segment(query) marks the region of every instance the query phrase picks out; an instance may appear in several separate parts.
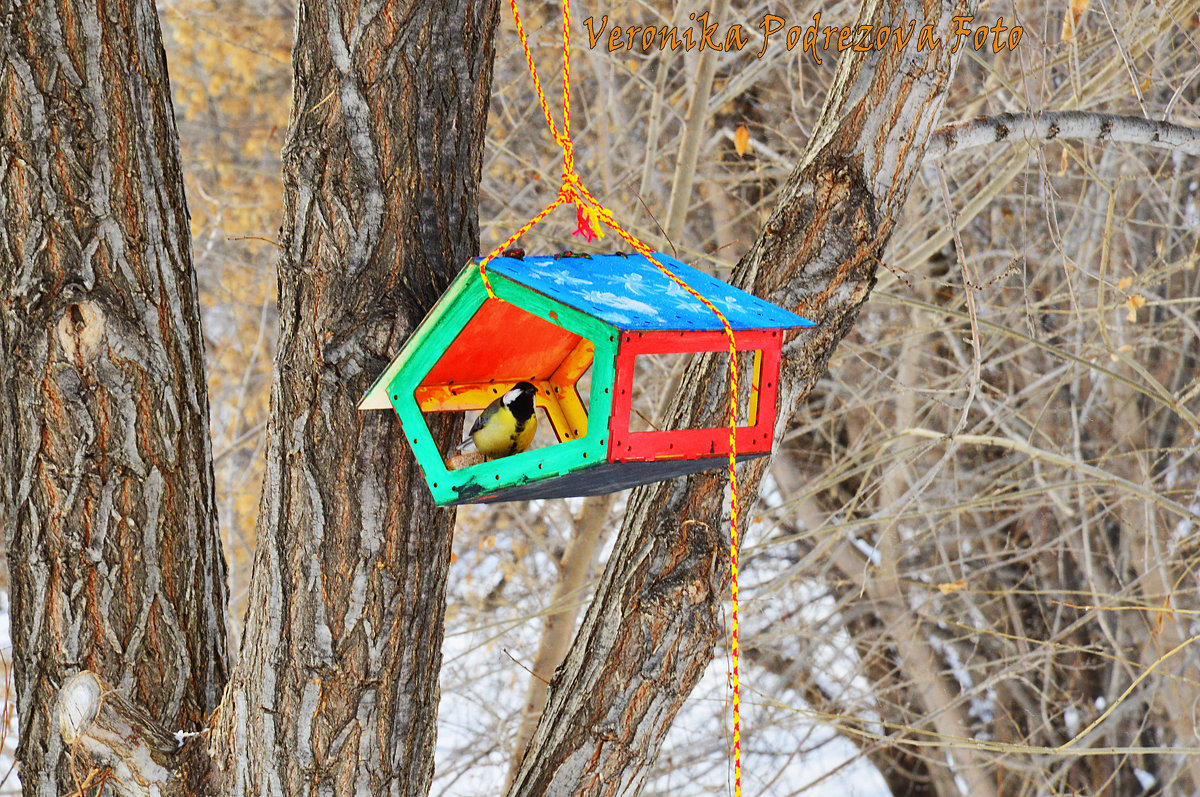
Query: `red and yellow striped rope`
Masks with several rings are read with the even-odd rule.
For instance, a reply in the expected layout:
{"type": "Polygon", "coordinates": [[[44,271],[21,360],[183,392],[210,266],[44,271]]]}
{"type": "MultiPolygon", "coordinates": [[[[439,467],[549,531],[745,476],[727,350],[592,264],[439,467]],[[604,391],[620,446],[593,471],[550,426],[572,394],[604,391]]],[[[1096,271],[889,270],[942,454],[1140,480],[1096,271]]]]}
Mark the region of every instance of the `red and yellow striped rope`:
{"type": "Polygon", "coordinates": [[[489,297],[496,298],[486,272],[486,264],[506,250],[561,205],[576,204],[583,224],[590,224],[592,216],[608,226],[670,279],[707,308],[720,320],[729,344],[730,369],[729,456],[730,491],[730,544],[732,619],[731,633],[734,795],[741,797],[741,783],[739,647],[738,526],[739,505],[736,472],[736,440],[738,372],[735,334],[727,318],[715,305],[660,262],[649,247],[618,224],[610,210],[600,203],[582,183],[575,171],[573,145],[570,135],[570,21],[569,0],[563,0],[563,129],[560,133],[554,121],[532,57],[528,41],[515,0],[510,0],[516,27],[539,101],[552,136],[563,150],[564,158],[562,181],[557,198],[480,260],[479,270],[489,297]]]}

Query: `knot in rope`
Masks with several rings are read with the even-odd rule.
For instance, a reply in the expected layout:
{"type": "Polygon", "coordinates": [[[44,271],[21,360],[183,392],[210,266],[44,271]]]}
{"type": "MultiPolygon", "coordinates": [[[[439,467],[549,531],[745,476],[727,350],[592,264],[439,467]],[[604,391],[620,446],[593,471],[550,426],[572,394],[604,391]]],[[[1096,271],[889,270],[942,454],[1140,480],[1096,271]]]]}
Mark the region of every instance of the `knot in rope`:
{"type": "Polygon", "coordinates": [[[562,173],[562,180],[558,195],[563,204],[575,204],[579,206],[584,203],[585,190],[580,179],[576,173],[572,171],[562,173]]]}

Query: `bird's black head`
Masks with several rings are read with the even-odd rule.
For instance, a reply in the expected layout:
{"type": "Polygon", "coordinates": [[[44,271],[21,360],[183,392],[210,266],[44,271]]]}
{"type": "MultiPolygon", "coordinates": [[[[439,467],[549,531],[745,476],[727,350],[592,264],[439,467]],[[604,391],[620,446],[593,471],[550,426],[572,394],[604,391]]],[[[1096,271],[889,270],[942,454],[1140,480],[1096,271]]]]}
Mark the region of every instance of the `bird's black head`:
{"type": "Polygon", "coordinates": [[[502,402],[513,414],[519,420],[526,420],[534,415],[534,399],[538,389],[530,382],[520,381],[502,397],[502,402]]]}

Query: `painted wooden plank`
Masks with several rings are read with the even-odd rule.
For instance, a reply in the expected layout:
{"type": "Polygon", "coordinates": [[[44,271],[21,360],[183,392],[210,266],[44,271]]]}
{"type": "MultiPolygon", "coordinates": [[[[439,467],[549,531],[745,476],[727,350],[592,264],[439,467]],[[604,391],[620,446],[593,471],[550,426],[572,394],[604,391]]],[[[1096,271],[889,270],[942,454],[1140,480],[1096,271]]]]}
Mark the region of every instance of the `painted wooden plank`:
{"type": "MultiPolygon", "coordinates": [[[[512,382],[486,382],[484,383],[444,385],[419,385],[415,391],[415,396],[419,409],[424,413],[458,411],[480,411],[512,387],[512,382]]],[[[544,410],[559,440],[567,440],[582,436],[577,431],[581,426],[568,420],[561,403],[560,388],[547,380],[539,380],[532,383],[539,389],[534,404],[544,410]]],[[[581,429],[586,430],[586,419],[581,429]]]]}
{"type": "Polygon", "coordinates": [[[490,298],[475,312],[422,381],[422,385],[464,383],[503,382],[510,385],[518,381],[536,382],[549,379],[580,343],[580,336],[524,310],[516,304],[490,298]]]}
{"type": "Polygon", "coordinates": [[[762,350],[756,350],[754,359],[753,370],[753,374],[751,384],[751,393],[748,411],[748,422],[751,427],[757,425],[758,420],[759,406],[761,395],[761,388],[763,369],[763,354],[762,350]]]}
{"type": "MultiPolygon", "coordinates": [[[[725,428],[634,432],[624,438],[610,452],[610,460],[618,462],[647,461],[681,459],[694,459],[729,454],[729,429],[725,428]]],[[[771,451],[771,432],[759,426],[753,427],[736,427],[736,443],[739,454],[764,453],[771,451]]]]}
{"type": "MultiPolygon", "coordinates": [[[[678,352],[723,352],[727,343],[723,332],[657,332],[621,332],[617,361],[609,457],[610,461],[639,461],[702,458],[729,453],[729,430],[727,426],[697,429],[633,432],[629,429],[636,355],[678,352]]],[[[777,383],[782,337],[780,330],[747,330],[736,335],[739,351],[755,351],[760,366],[753,370],[752,396],[757,391],[756,405],[750,415],[753,420],[750,425],[737,428],[735,440],[739,453],[767,452],[771,448],[777,401],[777,383]]]]}
{"type": "Polygon", "coordinates": [[[580,340],[575,350],[566,356],[551,379],[554,383],[562,385],[575,384],[591,365],[594,359],[594,345],[585,338],[580,340]]]}
{"type": "MultiPolygon", "coordinates": [[[[526,256],[522,259],[498,257],[488,264],[489,272],[499,273],[621,329],[636,330],[709,330],[722,328],[719,319],[700,302],[671,280],[640,254],[622,255],[615,254],[584,257],[526,256]]],[[[722,311],[734,329],[812,327],[812,322],[732,286],[662,253],[655,253],[656,258],[722,311]]]]}
{"type": "Polygon", "coordinates": [[[585,436],[588,428],[588,414],[584,407],[577,389],[577,383],[594,361],[594,345],[584,337],[575,349],[563,362],[549,380],[558,395],[559,403],[575,438],[585,436]]]}
{"type": "Polygon", "coordinates": [[[558,389],[547,380],[538,383],[539,390],[537,403],[544,411],[558,442],[562,442],[577,438],[574,428],[567,418],[560,403],[558,389]]]}
{"type": "Polygon", "coordinates": [[[606,324],[495,274],[489,276],[497,295],[546,320],[552,320],[592,341],[595,351],[589,407],[590,421],[585,437],[454,471],[448,470],[433,440],[415,397],[416,390],[461,328],[488,297],[475,269],[471,269],[465,288],[459,292],[455,304],[442,316],[453,322],[442,329],[431,330],[416,349],[408,354],[389,387],[389,398],[401,421],[436,502],[443,505],[460,500],[461,492],[494,489],[552,478],[606,460],[609,419],[611,415],[612,387],[617,345],[617,331],[606,324]]]}
{"type": "MultiPolygon", "coordinates": [[[[620,353],[626,355],[711,352],[728,353],[728,339],[722,329],[698,331],[623,331],[620,336],[620,353]]],[[[753,329],[736,331],[734,335],[737,351],[751,351],[773,346],[779,347],[783,333],[777,329],[753,329]]]]}
{"type": "MultiPolygon", "coordinates": [[[[711,457],[706,459],[607,463],[575,471],[555,479],[477,493],[457,503],[495,503],[522,500],[584,496],[615,492],[636,486],[703,471],[728,469],[728,457],[711,457]]],[[[738,455],[738,463],[766,456],[766,453],[738,455]]]]}

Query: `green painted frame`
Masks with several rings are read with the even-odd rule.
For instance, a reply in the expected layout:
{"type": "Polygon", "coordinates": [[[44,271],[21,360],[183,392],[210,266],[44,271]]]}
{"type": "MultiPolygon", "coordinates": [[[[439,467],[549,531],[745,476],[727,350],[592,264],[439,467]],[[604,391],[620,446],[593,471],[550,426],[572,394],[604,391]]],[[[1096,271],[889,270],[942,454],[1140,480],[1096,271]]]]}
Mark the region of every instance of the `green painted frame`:
{"type": "Polygon", "coordinates": [[[496,297],[592,341],[594,348],[588,410],[588,430],[584,437],[453,471],[447,469],[414,395],[415,391],[459,333],[488,298],[476,261],[469,262],[411,337],[393,366],[387,393],[437,505],[471,502],[510,487],[550,479],[607,461],[619,329],[494,272],[488,275],[496,297]]]}

